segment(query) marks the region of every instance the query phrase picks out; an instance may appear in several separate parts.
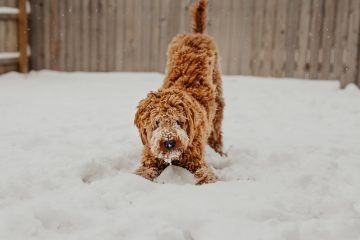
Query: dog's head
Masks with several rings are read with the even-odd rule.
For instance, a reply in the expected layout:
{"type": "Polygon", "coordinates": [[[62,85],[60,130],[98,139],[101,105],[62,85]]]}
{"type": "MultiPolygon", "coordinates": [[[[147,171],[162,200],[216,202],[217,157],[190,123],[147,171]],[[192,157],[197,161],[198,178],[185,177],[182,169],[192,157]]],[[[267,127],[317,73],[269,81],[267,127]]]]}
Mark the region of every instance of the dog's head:
{"type": "Polygon", "coordinates": [[[172,89],[167,89],[156,92],[150,92],[145,99],[140,102],[135,117],[135,123],[140,133],[141,139],[143,144],[148,146],[154,156],[170,163],[182,154],[192,142],[194,138],[196,125],[198,124],[198,117],[196,111],[196,107],[190,98],[181,91],[172,89]]]}

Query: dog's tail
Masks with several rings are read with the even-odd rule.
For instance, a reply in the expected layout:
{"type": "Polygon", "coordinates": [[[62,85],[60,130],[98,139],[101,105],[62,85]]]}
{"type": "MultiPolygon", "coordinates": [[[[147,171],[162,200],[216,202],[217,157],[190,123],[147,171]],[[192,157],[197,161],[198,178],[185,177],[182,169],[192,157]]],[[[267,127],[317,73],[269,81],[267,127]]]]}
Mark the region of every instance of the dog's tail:
{"type": "Polygon", "coordinates": [[[208,1],[206,0],[197,0],[197,1],[194,5],[193,9],[192,10],[192,16],[193,20],[192,27],[194,33],[204,33],[206,26],[207,9],[208,1]]]}

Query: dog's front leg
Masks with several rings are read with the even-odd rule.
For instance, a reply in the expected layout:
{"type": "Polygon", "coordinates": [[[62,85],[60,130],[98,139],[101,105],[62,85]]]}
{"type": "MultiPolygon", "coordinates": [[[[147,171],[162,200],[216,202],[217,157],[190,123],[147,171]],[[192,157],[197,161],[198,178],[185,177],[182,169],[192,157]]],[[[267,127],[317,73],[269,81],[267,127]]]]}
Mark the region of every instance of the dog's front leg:
{"type": "Polygon", "coordinates": [[[218,179],[218,178],[208,166],[202,158],[200,157],[189,156],[189,158],[184,162],[183,167],[190,171],[192,173],[193,173],[196,179],[196,183],[197,185],[213,183],[219,180],[218,179]]]}
{"type": "Polygon", "coordinates": [[[167,165],[164,163],[160,162],[160,160],[154,157],[150,154],[148,153],[144,153],[142,159],[142,164],[135,172],[135,174],[143,177],[148,180],[152,181],[161,174],[161,172],[165,169],[167,165]]]}

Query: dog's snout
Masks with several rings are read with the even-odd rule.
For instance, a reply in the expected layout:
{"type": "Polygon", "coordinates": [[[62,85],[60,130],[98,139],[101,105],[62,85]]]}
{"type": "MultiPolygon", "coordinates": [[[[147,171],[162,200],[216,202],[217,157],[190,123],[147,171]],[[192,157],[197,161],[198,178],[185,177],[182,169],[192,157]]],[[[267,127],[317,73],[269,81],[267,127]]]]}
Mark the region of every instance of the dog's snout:
{"type": "Polygon", "coordinates": [[[170,150],[176,146],[176,141],[174,140],[168,140],[164,142],[164,145],[166,149],[170,150]]]}

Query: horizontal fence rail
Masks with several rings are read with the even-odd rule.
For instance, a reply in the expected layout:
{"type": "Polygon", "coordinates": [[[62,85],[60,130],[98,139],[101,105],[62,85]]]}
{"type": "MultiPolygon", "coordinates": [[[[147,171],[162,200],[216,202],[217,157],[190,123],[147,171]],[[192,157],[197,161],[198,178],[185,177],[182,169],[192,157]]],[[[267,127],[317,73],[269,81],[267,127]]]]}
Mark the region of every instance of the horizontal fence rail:
{"type": "MultiPolygon", "coordinates": [[[[215,38],[220,52],[222,69],[225,74],[235,74],[313,79],[339,79],[343,87],[349,83],[356,83],[360,85],[359,77],[359,46],[360,0],[209,0],[209,12],[207,32],[215,38]]],[[[42,0],[31,0],[31,46],[32,52],[31,63],[33,69],[49,69],[67,71],[153,71],[164,72],[167,47],[172,38],[179,32],[190,31],[190,23],[189,8],[193,2],[189,0],[42,0]]]]}

